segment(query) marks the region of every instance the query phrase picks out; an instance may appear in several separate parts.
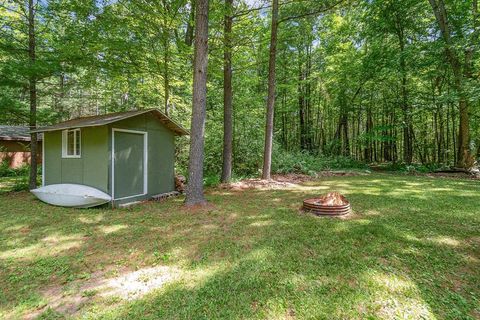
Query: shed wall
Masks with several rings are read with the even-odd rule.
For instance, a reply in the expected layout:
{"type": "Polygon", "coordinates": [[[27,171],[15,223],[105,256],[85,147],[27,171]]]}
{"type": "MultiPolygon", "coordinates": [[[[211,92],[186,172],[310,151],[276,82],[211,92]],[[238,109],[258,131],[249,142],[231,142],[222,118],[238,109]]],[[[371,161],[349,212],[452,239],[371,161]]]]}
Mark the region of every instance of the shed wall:
{"type": "Polygon", "coordinates": [[[61,183],[70,183],[81,184],[94,187],[109,194],[109,164],[108,141],[108,132],[106,126],[81,128],[81,158],[62,158],[62,131],[45,132],[44,136],[45,150],[45,185],[61,183]]]}

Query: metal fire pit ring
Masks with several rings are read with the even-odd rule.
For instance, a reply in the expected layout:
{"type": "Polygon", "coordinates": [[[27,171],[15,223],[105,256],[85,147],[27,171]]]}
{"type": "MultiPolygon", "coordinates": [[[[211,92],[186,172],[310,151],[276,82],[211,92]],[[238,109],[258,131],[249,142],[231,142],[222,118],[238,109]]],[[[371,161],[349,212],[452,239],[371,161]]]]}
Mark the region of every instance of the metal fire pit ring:
{"type": "Polygon", "coordinates": [[[303,209],[317,215],[334,216],[343,215],[347,214],[351,212],[351,205],[347,200],[345,205],[321,205],[321,199],[317,198],[310,198],[312,199],[307,199],[303,201],[303,209]]]}

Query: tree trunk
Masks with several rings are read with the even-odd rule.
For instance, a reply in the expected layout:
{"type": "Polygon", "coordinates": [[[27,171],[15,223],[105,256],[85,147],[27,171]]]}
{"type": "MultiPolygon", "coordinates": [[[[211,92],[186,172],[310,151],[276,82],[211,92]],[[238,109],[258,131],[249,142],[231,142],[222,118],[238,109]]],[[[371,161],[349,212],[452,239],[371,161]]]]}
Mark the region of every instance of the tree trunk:
{"type": "Polygon", "coordinates": [[[273,138],[274,115],[275,93],[275,74],[276,52],[277,40],[278,18],[278,0],[272,0],[272,15],[271,30],[270,49],[269,60],[268,83],[267,112],[266,117],[265,136],[264,155],[264,159],[262,177],[264,179],[271,179],[271,162],[273,138]]]}
{"type": "Polygon", "coordinates": [[[337,128],[334,137],[336,141],[336,145],[333,150],[333,154],[337,155],[350,156],[350,151],[348,131],[348,114],[344,107],[341,107],[337,128]]]}
{"type": "Polygon", "coordinates": [[[306,146],[307,150],[311,152],[313,147],[312,134],[313,127],[312,122],[312,105],[311,82],[311,78],[310,80],[311,72],[311,52],[310,39],[306,49],[306,68],[304,78],[306,80],[305,85],[305,96],[306,120],[306,126],[305,130],[306,136],[306,146]]]}
{"type": "MultiPolygon", "coordinates": [[[[35,16],[33,0],[28,0],[28,31],[29,39],[28,50],[30,63],[32,70],[35,63],[36,57],[35,21],[35,16]]],[[[36,77],[33,71],[29,78],[29,95],[30,109],[29,122],[30,130],[36,129],[36,106],[37,102],[36,77]]],[[[37,133],[31,133],[30,152],[31,152],[30,167],[29,188],[34,190],[37,186],[37,144],[37,133]]]]}
{"type": "Polygon", "coordinates": [[[480,138],[478,138],[476,142],[477,146],[477,151],[476,155],[477,159],[480,159],[480,138]]]}
{"type": "MultiPolygon", "coordinates": [[[[434,104],[436,105],[436,109],[434,113],[435,121],[435,140],[437,147],[437,161],[442,164],[445,163],[445,134],[443,113],[444,109],[442,102],[436,100],[436,89],[438,92],[438,96],[442,96],[442,80],[439,76],[434,83],[433,94],[432,93],[434,104]]],[[[447,110],[447,123],[448,121],[448,108],[447,110]]]]}
{"type": "Polygon", "coordinates": [[[456,165],[457,161],[457,154],[456,150],[457,140],[455,126],[456,126],[455,121],[455,115],[454,108],[453,104],[449,107],[451,108],[452,126],[452,132],[451,130],[452,136],[453,154],[454,162],[456,165]]]}
{"type": "Polygon", "coordinates": [[[408,98],[407,77],[407,68],[405,56],[405,41],[404,28],[402,22],[402,17],[397,13],[395,17],[396,21],[396,29],[397,37],[399,42],[400,54],[400,59],[401,89],[401,106],[403,114],[403,138],[404,142],[403,147],[403,159],[406,164],[411,164],[413,160],[413,150],[412,133],[413,129],[411,112],[409,106],[408,98]]]}
{"type": "Polygon", "coordinates": [[[343,138],[344,143],[344,146],[342,151],[344,156],[349,157],[350,155],[350,145],[349,138],[348,119],[348,113],[346,113],[344,114],[343,123],[343,133],[344,139],[343,138]]]}
{"type": "Polygon", "coordinates": [[[468,105],[465,97],[461,97],[459,103],[459,111],[460,109],[459,118],[458,146],[457,153],[457,161],[456,166],[461,168],[470,169],[472,162],[472,156],[469,149],[470,141],[469,116],[468,109],[468,105]]]}
{"type": "Polygon", "coordinates": [[[365,124],[366,140],[366,144],[364,152],[364,156],[365,160],[367,163],[371,163],[373,159],[372,158],[372,133],[373,123],[371,107],[370,104],[367,108],[366,122],[365,124]]]}
{"type": "Polygon", "coordinates": [[[169,41],[170,33],[167,31],[165,31],[163,37],[164,37],[163,41],[164,47],[164,57],[163,55],[164,61],[163,60],[164,66],[164,90],[165,94],[164,95],[164,109],[165,113],[168,117],[169,113],[170,97],[170,86],[169,65],[170,56],[169,47],[169,41]]]}
{"type": "Polygon", "coordinates": [[[224,19],[224,131],[223,154],[223,160],[221,182],[225,183],[230,182],[232,170],[232,151],[233,129],[233,106],[232,101],[233,97],[232,82],[232,65],[231,61],[232,55],[232,45],[231,41],[232,25],[233,20],[232,16],[233,12],[233,0],[225,0],[225,5],[226,13],[224,19]]]}
{"type": "Polygon", "coordinates": [[[187,46],[191,46],[193,42],[194,29],[195,11],[195,0],[191,0],[190,3],[190,9],[189,20],[187,24],[187,27],[185,35],[185,43],[187,46]]]}
{"type": "Polygon", "coordinates": [[[299,114],[300,144],[300,148],[303,152],[308,149],[307,142],[307,126],[306,122],[307,122],[305,94],[303,87],[304,86],[305,76],[302,66],[300,53],[299,58],[298,82],[297,91],[298,96],[299,114]]]}
{"type": "Polygon", "coordinates": [[[189,176],[188,185],[186,189],[186,194],[185,205],[191,205],[204,204],[205,200],[203,192],[203,172],[204,150],[204,133],[205,129],[207,81],[208,49],[208,0],[196,0],[196,7],[195,39],[194,58],[193,87],[193,100],[191,124],[191,135],[189,159],[189,176]]]}

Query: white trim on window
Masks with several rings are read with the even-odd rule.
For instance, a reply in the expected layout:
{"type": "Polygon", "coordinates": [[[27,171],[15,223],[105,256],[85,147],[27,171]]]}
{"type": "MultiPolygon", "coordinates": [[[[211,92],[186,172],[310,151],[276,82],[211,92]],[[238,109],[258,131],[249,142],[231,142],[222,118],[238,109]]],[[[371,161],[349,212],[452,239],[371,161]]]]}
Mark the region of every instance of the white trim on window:
{"type": "Polygon", "coordinates": [[[76,128],[78,129],[71,129],[63,130],[62,133],[62,158],[81,158],[81,148],[82,150],[81,143],[81,132],[80,128],[76,128]],[[69,132],[73,132],[74,139],[73,144],[73,154],[68,154],[68,134],[69,132]],[[80,150],[77,150],[77,145],[78,144],[80,150]],[[77,143],[77,139],[78,139],[78,143],[77,143]]]}
{"type": "Polygon", "coordinates": [[[135,197],[144,196],[148,194],[148,132],[144,131],[129,130],[125,129],[112,128],[111,166],[111,190],[112,202],[117,200],[121,200],[135,197]],[[144,180],[143,193],[141,194],[128,196],[119,198],[115,198],[114,181],[115,183],[115,168],[114,170],[115,162],[115,132],[121,132],[137,134],[142,134],[144,138],[144,180]]]}

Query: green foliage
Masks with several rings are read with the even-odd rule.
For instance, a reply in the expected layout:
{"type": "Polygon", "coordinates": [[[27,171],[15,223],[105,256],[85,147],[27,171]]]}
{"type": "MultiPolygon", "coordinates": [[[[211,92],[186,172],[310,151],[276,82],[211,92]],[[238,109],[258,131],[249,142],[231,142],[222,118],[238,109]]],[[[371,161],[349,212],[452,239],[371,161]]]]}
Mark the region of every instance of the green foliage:
{"type": "Polygon", "coordinates": [[[204,184],[206,187],[210,187],[215,186],[220,184],[220,179],[219,175],[215,174],[211,174],[207,173],[204,177],[204,184]]]}
{"type": "MultiPolygon", "coordinates": [[[[21,166],[17,168],[10,168],[8,161],[3,161],[0,165],[0,178],[9,178],[8,183],[4,186],[0,186],[0,193],[13,191],[16,192],[21,191],[25,191],[29,190],[29,178],[30,166],[27,164],[21,166]]],[[[38,170],[37,184],[41,183],[41,167],[39,167],[38,170]]]]}
{"type": "MultiPolygon", "coordinates": [[[[308,1],[281,2],[276,68],[275,138],[274,167],[279,172],[314,172],[322,169],[362,166],[356,162],[402,162],[406,122],[412,122],[414,141],[414,162],[452,164],[455,160],[459,118],[452,72],[446,63],[445,51],[429,1],[401,0],[381,0],[357,2],[308,1]],[[406,98],[401,92],[405,77],[406,98]],[[301,137],[311,140],[306,146],[301,137]]],[[[38,1],[35,14],[37,50],[36,62],[31,62],[26,51],[28,36],[25,3],[9,0],[0,9],[0,27],[5,33],[0,39],[0,123],[23,124],[28,122],[28,83],[31,76],[37,77],[39,125],[48,124],[80,116],[135,109],[157,107],[163,111],[168,104],[169,116],[188,128],[191,114],[191,98],[193,47],[185,41],[191,17],[191,1],[84,1],[66,0],[38,1]]],[[[257,176],[262,166],[264,137],[266,86],[268,75],[269,9],[252,10],[251,1],[235,1],[232,41],[234,132],[233,172],[238,176],[257,176]]],[[[223,140],[223,34],[224,2],[212,1],[209,10],[210,25],[207,110],[205,132],[205,175],[220,175],[223,140]]],[[[453,45],[458,52],[466,52],[474,21],[470,1],[446,1],[452,28],[453,45]]],[[[465,94],[468,98],[471,117],[472,151],[480,150],[480,86],[476,76],[465,79],[465,94]]],[[[188,154],[188,138],[177,139],[176,172],[187,176],[188,154]]],[[[479,74],[480,56],[476,51],[472,58],[472,74],[479,74]]]]}
{"type": "Polygon", "coordinates": [[[29,180],[28,176],[22,176],[18,179],[17,179],[11,188],[11,191],[17,192],[22,191],[28,191],[29,189],[29,180]]]}
{"type": "Polygon", "coordinates": [[[26,176],[29,174],[30,166],[27,164],[22,165],[21,167],[15,168],[10,168],[9,163],[8,161],[4,161],[0,163],[0,177],[13,177],[26,176]]]}
{"type": "Polygon", "coordinates": [[[439,164],[433,163],[427,164],[423,164],[415,163],[408,165],[404,163],[397,163],[399,162],[395,163],[386,164],[382,166],[383,170],[390,171],[396,171],[406,173],[430,173],[436,171],[440,169],[445,169],[449,168],[439,164]]]}
{"type": "Polygon", "coordinates": [[[369,169],[365,163],[353,159],[349,157],[338,156],[330,157],[315,155],[304,152],[295,152],[297,153],[277,151],[274,154],[272,158],[272,172],[277,173],[300,173],[312,175],[318,172],[325,170],[356,169],[369,169]]]}

